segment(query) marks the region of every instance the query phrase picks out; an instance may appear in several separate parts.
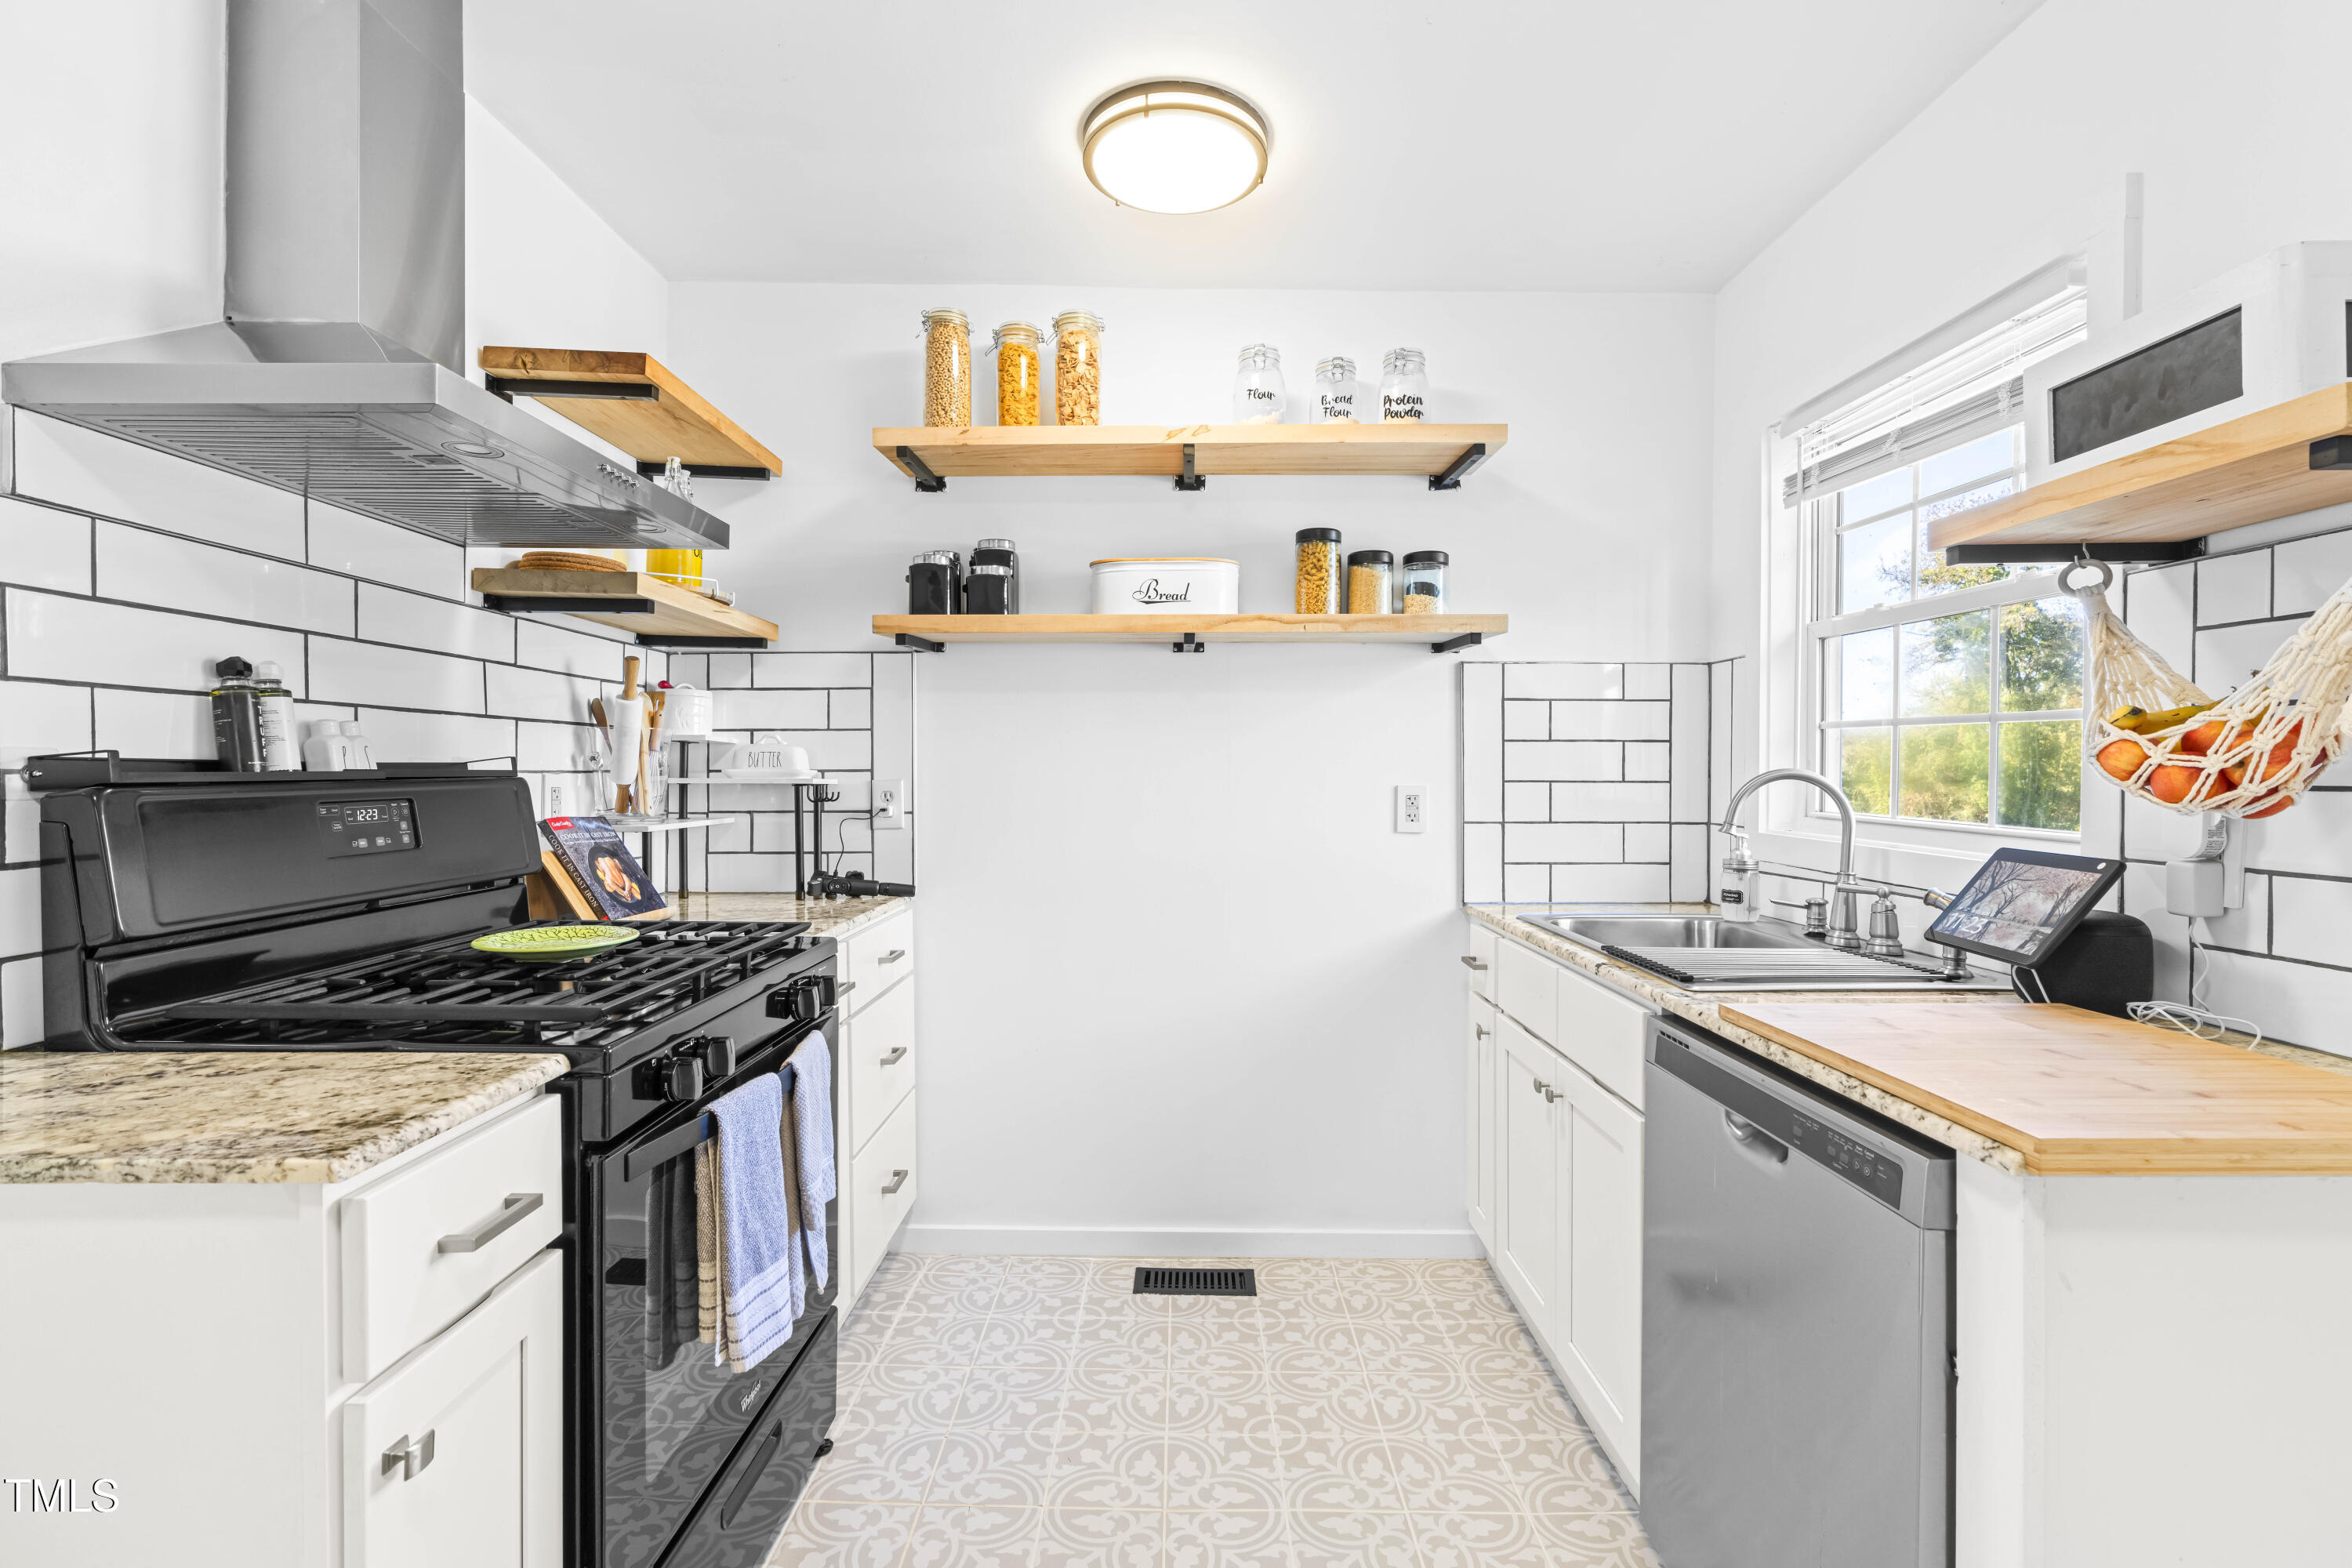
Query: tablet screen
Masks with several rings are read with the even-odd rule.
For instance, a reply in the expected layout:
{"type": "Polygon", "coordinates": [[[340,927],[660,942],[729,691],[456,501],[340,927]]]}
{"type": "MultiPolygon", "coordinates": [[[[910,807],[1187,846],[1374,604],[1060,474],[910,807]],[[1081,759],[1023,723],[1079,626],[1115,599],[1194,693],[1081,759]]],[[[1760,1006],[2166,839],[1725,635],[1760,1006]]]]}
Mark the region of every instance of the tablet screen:
{"type": "Polygon", "coordinates": [[[2120,861],[2010,849],[1997,850],[1927,930],[1930,938],[2016,964],[2031,964],[2048,955],[2121,876],[2120,861]]]}

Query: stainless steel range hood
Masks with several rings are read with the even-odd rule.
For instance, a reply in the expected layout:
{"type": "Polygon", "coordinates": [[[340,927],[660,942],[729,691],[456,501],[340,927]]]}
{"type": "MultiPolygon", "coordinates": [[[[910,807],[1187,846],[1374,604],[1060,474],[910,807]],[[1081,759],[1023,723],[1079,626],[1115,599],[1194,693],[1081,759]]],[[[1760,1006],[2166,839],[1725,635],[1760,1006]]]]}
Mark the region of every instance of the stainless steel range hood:
{"type": "Polygon", "coordinates": [[[465,158],[461,0],[228,0],[225,321],[0,365],[0,399],[443,539],[471,545],[725,548],[728,524],[472,382],[464,375],[465,158]]]}

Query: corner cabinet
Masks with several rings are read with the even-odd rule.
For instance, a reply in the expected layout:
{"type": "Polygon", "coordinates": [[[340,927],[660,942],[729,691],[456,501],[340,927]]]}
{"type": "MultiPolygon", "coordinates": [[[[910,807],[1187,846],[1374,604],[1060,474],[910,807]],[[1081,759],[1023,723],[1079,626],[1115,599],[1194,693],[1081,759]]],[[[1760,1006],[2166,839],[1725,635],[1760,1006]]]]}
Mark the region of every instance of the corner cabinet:
{"type": "Polygon", "coordinates": [[[1496,1273],[1588,1423],[1638,1497],[1643,1125],[1640,1073],[1650,1007],[1473,920],[1465,962],[1471,977],[1465,1063],[1470,1145],[1467,1205],[1471,1226],[1486,1244],[1496,1273]]]}
{"type": "Polygon", "coordinates": [[[836,1067],[840,1079],[835,1143],[837,1173],[838,1306],[845,1315],[855,1305],[903,1227],[918,1192],[916,1079],[918,1072],[915,920],[911,908],[904,906],[840,939],[839,971],[841,978],[836,1067]]]}

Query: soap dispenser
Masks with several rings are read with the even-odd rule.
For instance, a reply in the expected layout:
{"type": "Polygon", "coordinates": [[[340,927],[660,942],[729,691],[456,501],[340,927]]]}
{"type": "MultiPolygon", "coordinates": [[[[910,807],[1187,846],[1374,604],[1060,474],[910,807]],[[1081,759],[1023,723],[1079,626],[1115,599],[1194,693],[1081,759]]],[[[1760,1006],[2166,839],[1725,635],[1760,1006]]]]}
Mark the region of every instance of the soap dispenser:
{"type": "Polygon", "coordinates": [[[1727,830],[1732,841],[1731,850],[1723,858],[1717,901],[1726,919],[1748,924],[1758,920],[1761,912],[1759,863],[1748,848],[1745,833],[1735,827],[1727,830]]]}

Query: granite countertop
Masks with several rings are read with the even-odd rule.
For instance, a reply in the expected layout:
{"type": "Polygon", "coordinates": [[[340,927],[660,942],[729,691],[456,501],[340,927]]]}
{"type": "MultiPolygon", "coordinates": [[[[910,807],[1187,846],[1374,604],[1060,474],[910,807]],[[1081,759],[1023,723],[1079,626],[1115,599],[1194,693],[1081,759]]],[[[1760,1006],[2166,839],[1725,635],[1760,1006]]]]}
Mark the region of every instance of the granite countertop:
{"type": "Polygon", "coordinates": [[[0,1052],[0,1183],[241,1184],[341,1182],[507,1103],[532,1093],[570,1068],[563,1056],[415,1052],[48,1052],[20,1049],[0,1052]]]}
{"type": "Polygon", "coordinates": [[[840,938],[876,923],[901,908],[910,907],[913,900],[901,896],[831,899],[807,898],[793,894],[691,892],[677,896],[674,901],[680,918],[704,920],[808,921],[816,935],[840,938]]]}

